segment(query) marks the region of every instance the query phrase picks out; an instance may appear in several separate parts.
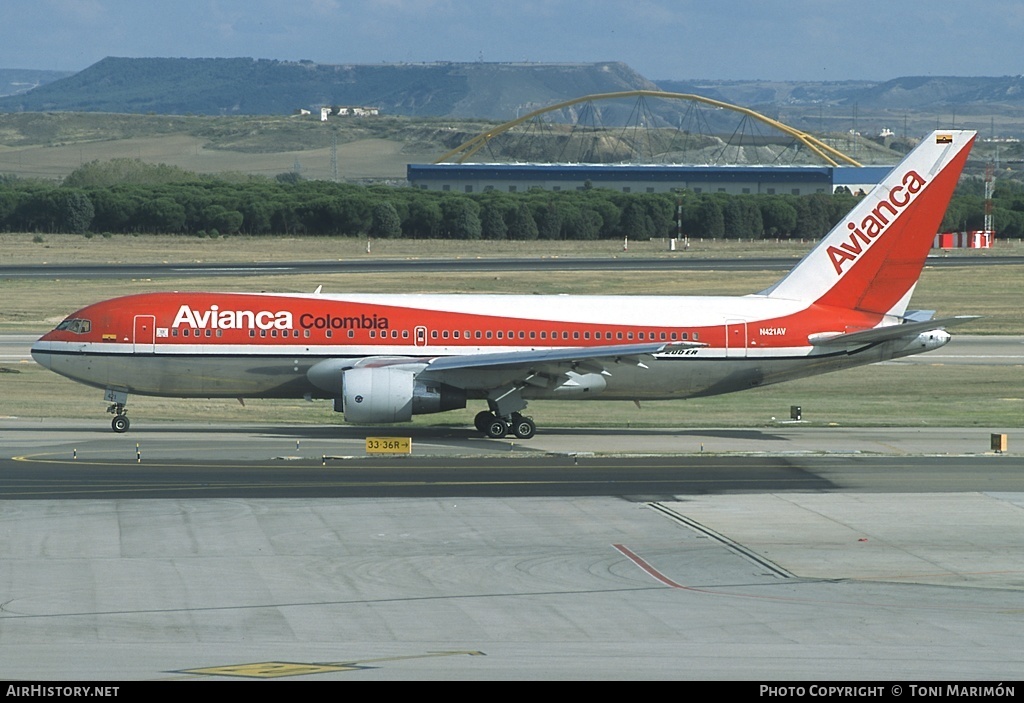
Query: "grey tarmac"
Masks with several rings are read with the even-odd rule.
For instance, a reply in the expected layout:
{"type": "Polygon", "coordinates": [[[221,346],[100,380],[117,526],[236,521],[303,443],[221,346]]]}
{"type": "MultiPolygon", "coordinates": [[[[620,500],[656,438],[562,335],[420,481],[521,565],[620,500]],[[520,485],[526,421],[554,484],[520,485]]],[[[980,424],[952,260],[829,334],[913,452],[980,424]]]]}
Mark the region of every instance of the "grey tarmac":
{"type": "MultiPolygon", "coordinates": [[[[757,490],[731,490],[712,468],[701,489],[676,494],[622,495],[612,486],[595,495],[571,490],[524,498],[516,481],[543,482],[543,472],[501,474],[506,485],[489,495],[273,498],[243,495],[197,497],[195,484],[158,500],[131,497],[0,500],[4,567],[0,572],[0,666],[6,679],[103,681],[289,678],[300,680],[679,680],[837,681],[1020,680],[1024,672],[1024,468],[1020,460],[1021,430],[1010,430],[1008,453],[992,453],[983,430],[888,430],[790,427],[744,430],[556,431],[539,435],[529,448],[457,437],[418,438],[411,467],[428,484],[438,469],[416,469],[420,452],[453,475],[473,447],[479,472],[511,453],[527,463],[549,460],[568,473],[590,471],[603,455],[600,439],[614,445],[618,480],[628,479],[630,462],[647,463],[654,438],[671,450],[689,442],[688,457],[665,451],[659,458],[701,465],[711,454],[767,478],[757,490]],[[787,478],[795,472],[818,479],[813,488],[794,488],[787,478]]],[[[271,456],[282,484],[293,470],[343,477],[351,469],[340,456],[357,448],[356,437],[302,439],[298,453],[288,428],[159,426],[119,439],[85,421],[1,421],[5,465],[54,490],[44,462],[59,461],[92,480],[105,480],[93,462],[116,462],[118,486],[143,476],[170,484],[189,461],[236,457],[255,474],[271,456]],[[315,442],[334,443],[338,457],[317,468],[315,442]],[[147,448],[141,464],[132,462],[135,441],[147,448]],[[89,457],[68,458],[71,446],[88,447],[89,457]],[[148,466],[158,452],[168,465],[148,466]]]]}

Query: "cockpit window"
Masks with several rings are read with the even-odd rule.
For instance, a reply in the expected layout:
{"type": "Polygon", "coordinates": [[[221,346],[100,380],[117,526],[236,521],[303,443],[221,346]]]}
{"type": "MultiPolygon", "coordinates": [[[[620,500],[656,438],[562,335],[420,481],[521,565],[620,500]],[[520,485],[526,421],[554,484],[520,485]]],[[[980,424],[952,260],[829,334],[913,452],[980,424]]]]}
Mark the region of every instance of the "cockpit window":
{"type": "Polygon", "coordinates": [[[55,329],[59,331],[66,331],[78,334],[85,334],[91,331],[91,321],[87,319],[75,318],[69,318],[60,323],[55,329]]]}

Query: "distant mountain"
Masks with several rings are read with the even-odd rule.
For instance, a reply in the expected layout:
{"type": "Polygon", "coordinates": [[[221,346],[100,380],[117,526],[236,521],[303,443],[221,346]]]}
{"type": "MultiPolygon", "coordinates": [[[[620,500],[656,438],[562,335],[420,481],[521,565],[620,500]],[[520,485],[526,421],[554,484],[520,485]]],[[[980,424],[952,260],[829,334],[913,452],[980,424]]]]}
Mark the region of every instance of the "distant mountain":
{"type": "Polygon", "coordinates": [[[888,129],[896,133],[921,134],[939,126],[981,129],[983,135],[1024,138],[1024,76],[984,77],[957,77],[925,76],[898,78],[883,82],[859,81],[825,82],[717,81],[657,81],[658,86],[665,91],[697,94],[750,108],[796,128],[818,133],[856,131],[867,134],[888,129]]]}
{"type": "Polygon", "coordinates": [[[24,69],[0,69],[0,97],[20,94],[74,74],[72,72],[62,71],[24,69]]]}
{"type": "Polygon", "coordinates": [[[939,107],[957,107],[1001,105],[1024,106],[1024,76],[990,77],[902,77],[883,82],[861,81],[823,82],[723,81],[685,81],[665,80],[657,81],[659,88],[670,92],[693,93],[745,106],[758,105],[856,105],[869,109],[933,109],[939,107]]]}
{"type": "Polygon", "coordinates": [[[446,116],[506,120],[521,111],[595,92],[610,92],[637,89],[655,89],[654,85],[622,63],[582,64],[442,63],[431,64],[335,65],[242,58],[221,59],[107,58],[76,74],[12,97],[0,98],[0,111],[13,112],[63,111],[176,114],[291,114],[295,109],[334,105],[378,106],[385,115],[436,117],[446,116]]]}
{"type": "Polygon", "coordinates": [[[972,108],[981,105],[987,106],[999,105],[1024,106],[1024,75],[1003,77],[907,77],[894,79],[871,87],[863,88],[846,99],[868,107],[898,109],[919,109],[943,106],[972,108]]]}
{"type": "MultiPolygon", "coordinates": [[[[91,112],[175,115],[289,115],[297,110],[336,105],[374,106],[384,115],[506,121],[546,106],[592,94],[650,90],[695,94],[748,108],[797,128],[818,133],[921,134],[939,125],[973,127],[994,135],[1024,137],[1024,77],[905,77],[883,82],[660,80],[654,83],[620,62],[546,64],[524,63],[462,63],[335,65],[247,58],[108,58],[76,74],[41,71],[0,71],[0,86],[5,79],[8,94],[0,99],[0,112],[91,112]]],[[[679,128],[693,120],[709,133],[732,132],[735,117],[712,109],[701,110],[684,101],[634,100],[604,101],[591,111],[591,103],[579,103],[545,119],[602,128],[630,124],[679,128]]]]}
{"type": "Polygon", "coordinates": [[[779,81],[744,81],[696,80],[687,81],[669,80],[657,80],[657,84],[661,90],[678,93],[695,94],[729,103],[743,106],[839,103],[844,101],[857,92],[874,87],[878,83],[867,81],[818,82],[779,81]]]}

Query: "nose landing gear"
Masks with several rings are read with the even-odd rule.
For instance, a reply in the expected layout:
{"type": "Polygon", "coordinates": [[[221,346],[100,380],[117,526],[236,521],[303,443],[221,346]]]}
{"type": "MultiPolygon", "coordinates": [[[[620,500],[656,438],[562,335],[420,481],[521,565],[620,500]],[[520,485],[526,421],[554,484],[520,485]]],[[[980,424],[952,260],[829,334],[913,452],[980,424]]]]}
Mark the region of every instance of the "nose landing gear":
{"type": "Polygon", "coordinates": [[[115,416],[111,422],[111,427],[114,432],[123,433],[129,429],[130,423],[126,413],[126,405],[128,396],[127,392],[107,389],[105,393],[105,399],[111,403],[107,408],[107,412],[115,416]]]}
{"type": "Polygon", "coordinates": [[[111,422],[111,427],[115,433],[124,433],[130,428],[130,422],[126,414],[125,404],[121,403],[114,403],[108,407],[107,412],[114,415],[114,417],[111,422]]]}
{"type": "Polygon", "coordinates": [[[111,422],[112,430],[118,433],[124,433],[130,428],[130,422],[126,415],[120,414],[122,415],[116,415],[111,422]]]}

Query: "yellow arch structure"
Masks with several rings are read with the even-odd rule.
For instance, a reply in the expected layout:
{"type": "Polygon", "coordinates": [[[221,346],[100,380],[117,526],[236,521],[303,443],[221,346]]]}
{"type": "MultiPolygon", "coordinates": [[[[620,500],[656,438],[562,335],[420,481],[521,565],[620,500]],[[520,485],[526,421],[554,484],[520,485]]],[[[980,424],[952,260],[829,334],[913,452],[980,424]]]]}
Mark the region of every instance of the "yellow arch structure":
{"type": "Polygon", "coordinates": [[[467,141],[436,159],[433,163],[442,163],[458,156],[457,163],[464,163],[495,137],[542,114],[558,110],[581,103],[599,100],[639,97],[685,100],[697,102],[738,112],[764,123],[793,137],[830,165],[839,166],[839,160],[856,167],[862,164],[809,134],[793,128],[750,109],[697,95],[647,90],[635,90],[589,95],[559,103],[534,111],[482,133],[467,141]]]}

